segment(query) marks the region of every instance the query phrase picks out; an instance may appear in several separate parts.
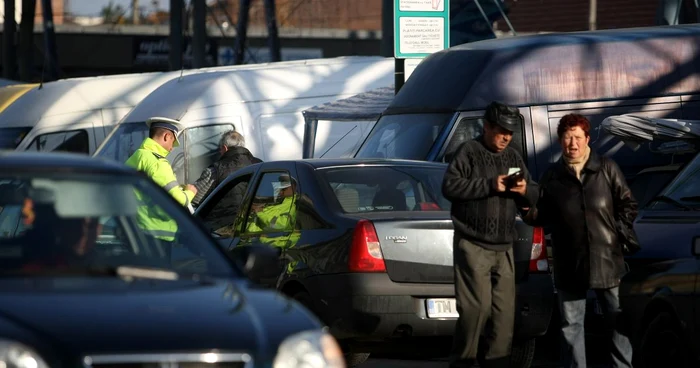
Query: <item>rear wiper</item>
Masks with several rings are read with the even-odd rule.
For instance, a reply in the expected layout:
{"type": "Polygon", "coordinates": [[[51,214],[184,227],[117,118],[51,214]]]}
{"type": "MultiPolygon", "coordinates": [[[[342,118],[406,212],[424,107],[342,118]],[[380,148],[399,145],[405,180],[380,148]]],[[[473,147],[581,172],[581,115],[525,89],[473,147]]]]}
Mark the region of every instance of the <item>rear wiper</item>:
{"type": "MultiPolygon", "coordinates": [[[[672,198],[665,195],[659,195],[654,197],[648,202],[659,201],[660,201],[673,204],[674,205],[687,211],[695,211],[700,210],[700,209],[694,208],[693,208],[682,203],[677,200],[672,198]]],[[[685,197],[681,199],[689,198],[693,198],[691,197],[685,197]]]]}

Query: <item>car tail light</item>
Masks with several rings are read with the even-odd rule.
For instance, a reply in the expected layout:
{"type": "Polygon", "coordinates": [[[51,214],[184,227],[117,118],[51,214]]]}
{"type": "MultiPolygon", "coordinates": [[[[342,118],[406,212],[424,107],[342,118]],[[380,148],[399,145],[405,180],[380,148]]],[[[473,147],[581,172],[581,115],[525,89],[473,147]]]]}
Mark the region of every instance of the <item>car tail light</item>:
{"type": "Polygon", "coordinates": [[[386,268],[381,249],[374,225],[370,221],[362,219],[358,222],[354,230],[350,251],[348,263],[348,267],[351,272],[386,272],[386,268]]]}
{"type": "Polygon", "coordinates": [[[422,211],[439,211],[441,210],[438,204],[437,204],[433,202],[420,202],[419,204],[421,212],[422,211]]]}
{"type": "Polygon", "coordinates": [[[532,273],[544,273],[549,271],[549,262],[547,254],[544,232],[543,228],[539,227],[534,227],[533,232],[531,254],[529,266],[529,271],[532,273]]]}

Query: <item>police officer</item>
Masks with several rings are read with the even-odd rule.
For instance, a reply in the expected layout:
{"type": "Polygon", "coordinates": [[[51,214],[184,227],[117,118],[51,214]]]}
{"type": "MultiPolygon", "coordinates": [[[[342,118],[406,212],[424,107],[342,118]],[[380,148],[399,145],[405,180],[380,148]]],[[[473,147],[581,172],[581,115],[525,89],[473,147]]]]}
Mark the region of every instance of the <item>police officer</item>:
{"type": "MultiPolygon", "coordinates": [[[[176,120],[160,117],[153,117],[146,122],[149,128],[149,136],[126,162],[126,165],[144,173],[165,190],[183,206],[189,207],[191,202],[198,190],[191,184],[180,186],[171,166],[166,157],[174,147],[180,146],[178,136],[181,129],[180,123],[176,120]]],[[[177,225],[175,221],[157,208],[152,208],[146,204],[138,209],[138,223],[148,233],[156,238],[166,242],[174,241],[177,230],[177,225]]]]}

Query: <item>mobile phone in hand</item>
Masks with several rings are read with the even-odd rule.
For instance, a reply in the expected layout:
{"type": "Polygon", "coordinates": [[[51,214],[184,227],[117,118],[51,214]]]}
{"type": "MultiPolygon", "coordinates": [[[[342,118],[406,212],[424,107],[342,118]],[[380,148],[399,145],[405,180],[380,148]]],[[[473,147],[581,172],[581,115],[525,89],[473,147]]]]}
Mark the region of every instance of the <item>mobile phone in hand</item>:
{"type": "Polygon", "coordinates": [[[518,169],[518,170],[514,172],[511,170],[513,169],[509,170],[509,174],[506,179],[506,187],[511,188],[517,185],[517,184],[520,180],[524,179],[524,173],[522,170],[518,169]]]}

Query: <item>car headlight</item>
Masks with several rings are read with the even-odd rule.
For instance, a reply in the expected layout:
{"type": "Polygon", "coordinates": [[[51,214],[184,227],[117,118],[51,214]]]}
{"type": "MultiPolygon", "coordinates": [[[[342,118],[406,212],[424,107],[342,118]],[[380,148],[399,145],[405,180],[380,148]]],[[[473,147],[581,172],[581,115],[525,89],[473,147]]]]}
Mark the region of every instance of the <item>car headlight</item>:
{"type": "Polygon", "coordinates": [[[48,366],[44,360],[32,349],[20,343],[9,340],[0,339],[0,368],[48,368],[48,366]]]}
{"type": "Polygon", "coordinates": [[[273,368],[345,368],[346,366],[342,351],[334,338],[329,334],[321,330],[316,330],[312,331],[307,331],[295,334],[285,339],[280,345],[276,356],[273,363],[273,368]]]}

